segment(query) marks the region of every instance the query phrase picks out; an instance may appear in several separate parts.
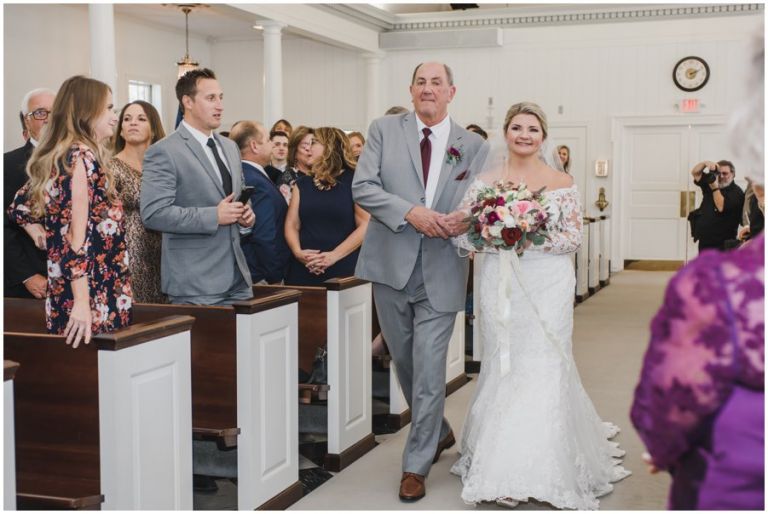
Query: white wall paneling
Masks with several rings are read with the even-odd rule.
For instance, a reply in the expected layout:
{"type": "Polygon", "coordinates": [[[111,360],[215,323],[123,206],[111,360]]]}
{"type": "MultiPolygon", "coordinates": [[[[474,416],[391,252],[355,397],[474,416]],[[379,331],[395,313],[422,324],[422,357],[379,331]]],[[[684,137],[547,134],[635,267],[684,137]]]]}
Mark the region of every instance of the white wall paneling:
{"type": "Polygon", "coordinates": [[[190,332],[188,330],[149,342],[117,351],[98,351],[99,379],[99,424],[101,485],[104,496],[103,510],[128,509],[192,510],[192,446],[190,436],[192,432],[190,355],[190,332]]]}
{"type": "Polygon", "coordinates": [[[298,378],[298,306],[296,302],[253,314],[237,314],[237,420],[240,431],[237,450],[238,480],[238,510],[253,510],[292,486],[298,479],[298,403],[296,398],[298,378]]]}
{"type": "Polygon", "coordinates": [[[14,394],[13,379],[4,380],[3,421],[3,506],[5,511],[16,510],[16,472],[15,447],[14,394]]]}

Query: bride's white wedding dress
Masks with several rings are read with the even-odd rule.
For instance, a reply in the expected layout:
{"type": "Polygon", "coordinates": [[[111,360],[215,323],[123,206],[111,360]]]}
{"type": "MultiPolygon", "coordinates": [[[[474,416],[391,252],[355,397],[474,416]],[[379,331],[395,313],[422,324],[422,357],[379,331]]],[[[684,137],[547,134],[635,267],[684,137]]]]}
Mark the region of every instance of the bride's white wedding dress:
{"type": "MultiPolygon", "coordinates": [[[[598,497],[612,491],[613,483],[631,474],[619,464],[624,452],[610,439],[618,433],[619,427],[601,420],[583,387],[572,356],[573,306],[575,275],[569,254],[581,245],[581,216],[577,188],[573,187],[543,193],[548,199],[550,241],[541,247],[530,247],[518,261],[510,251],[484,253],[479,268],[478,297],[480,332],[483,343],[482,365],[475,395],[464,425],[460,449],[461,457],[450,470],[463,481],[462,499],[469,504],[506,498],[522,501],[532,499],[547,502],[558,508],[577,509],[596,509],[599,505],[598,497]]],[[[476,180],[464,198],[472,200],[483,182],[476,180]]],[[[456,239],[459,247],[472,250],[465,237],[456,239]]]]}

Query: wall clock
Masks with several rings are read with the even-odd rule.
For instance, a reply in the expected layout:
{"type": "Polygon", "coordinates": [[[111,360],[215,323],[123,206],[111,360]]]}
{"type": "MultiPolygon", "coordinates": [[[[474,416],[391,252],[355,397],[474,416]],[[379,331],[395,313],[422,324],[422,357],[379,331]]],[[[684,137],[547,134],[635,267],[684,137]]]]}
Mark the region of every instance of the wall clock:
{"type": "Polygon", "coordinates": [[[708,65],[704,59],[696,56],[689,56],[678,61],[673,70],[673,80],[676,86],[683,91],[690,92],[696,91],[704,87],[708,82],[710,75],[710,70],[708,65]]]}

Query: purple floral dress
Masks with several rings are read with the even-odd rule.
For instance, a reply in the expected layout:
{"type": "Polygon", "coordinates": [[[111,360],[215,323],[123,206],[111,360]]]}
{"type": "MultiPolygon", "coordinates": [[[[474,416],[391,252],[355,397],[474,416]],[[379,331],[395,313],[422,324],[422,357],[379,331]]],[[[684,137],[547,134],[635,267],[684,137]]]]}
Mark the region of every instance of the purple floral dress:
{"type": "Polygon", "coordinates": [[[657,468],[669,470],[673,479],[668,508],[679,509],[719,510],[764,509],[764,239],[761,235],[748,244],[732,252],[706,251],[679,272],[669,283],[663,305],[652,322],[652,335],[631,412],[631,417],[657,468]]]}
{"type": "Polygon", "coordinates": [[[110,203],[106,193],[106,176],[89,148],[73,144],[65,158],[69,169],[81,158],[86,170],[88,187],[89,209],[84,245],[76,252],[72,249],[68,235],[72,209],[72,175],[62,168],[58,177],[47,182],[45,194],[45,218],[40,220],[32,215],[26,198],[28,184],[18,191],[8,210],[9,217],[18,224],[43,223],[46,233],[48,272],[48,282],[46,300],[46,322],[49,333],[61,334],[67,325],[74,302],[71,281],[87,275],[92,315],[92,334],[96,334],[115,331],[130,324],[132,299],[131,282],[128,266],[129,258],[125,241],[123,209],[121,202],[110,203]]]}

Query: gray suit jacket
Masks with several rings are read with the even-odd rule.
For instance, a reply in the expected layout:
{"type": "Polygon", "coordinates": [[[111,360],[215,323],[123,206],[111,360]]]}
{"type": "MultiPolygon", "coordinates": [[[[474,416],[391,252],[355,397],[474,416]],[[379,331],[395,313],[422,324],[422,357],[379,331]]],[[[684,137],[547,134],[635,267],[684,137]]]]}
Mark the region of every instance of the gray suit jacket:
{"type": "MultiPolygon", "coordinates": [[[[246,261],[240,246],[239,224],[220,226],[217,220],[217,206],[225,196],[218,170],[214,169],[201,145],[184,126],[180,125],[177,131],[149,147],[144,157],[140,203],[142,221],[147,228],[162,232],[161,287],[163,292],[173,296],[203,296],[225,293],[235,284],[235,273],[241,273],[246,284],[252,285],[246,261]]],[[[240,156],[236,143],[215,133],[214,138],[221,146],[232,177],[233,191],[239,193],[244,184],[240,156]]]]}
{"type": "MultiPolygon", "coordinates": [[[[403,219],[412,206],[425,205],[425,198],[416,114],[411,112],[402,115],[386,116],[375,120],[370,126],[367,140],[356,169],[352,189],[355,201],[372,215],[357,263],[356,276],[400,290],[404,288],[413,271],[420,248],[422,253],[422,263],[425,286],[430,302],[435,309],[442,312],[455,312],[464,309],[469,260],[460,257],[450,240],[423,237],[403,219]]],[[[460,162],[448,163],[444,154],[432,153],[432,159],[439,158],[443,163],[432,209],[444,213],[452,212],[469,183],[468,167],[482,147],[483,139],[452,121],[447,148],[454,147],[462,153],[460,162]]]]}

